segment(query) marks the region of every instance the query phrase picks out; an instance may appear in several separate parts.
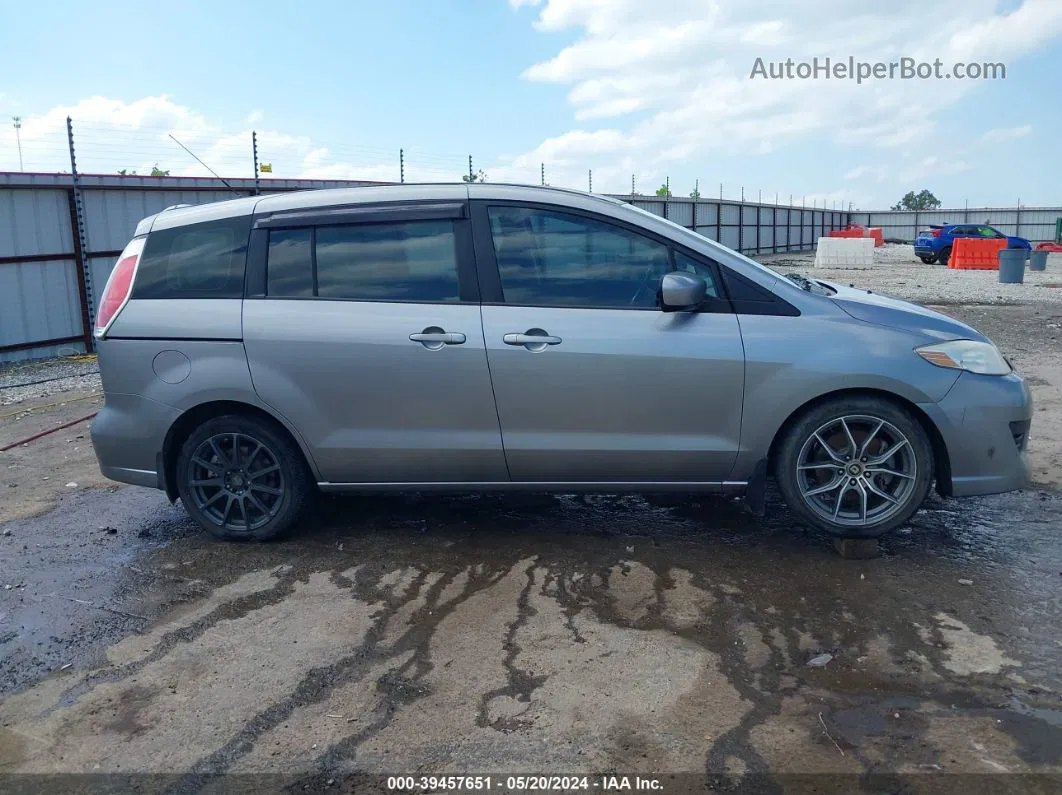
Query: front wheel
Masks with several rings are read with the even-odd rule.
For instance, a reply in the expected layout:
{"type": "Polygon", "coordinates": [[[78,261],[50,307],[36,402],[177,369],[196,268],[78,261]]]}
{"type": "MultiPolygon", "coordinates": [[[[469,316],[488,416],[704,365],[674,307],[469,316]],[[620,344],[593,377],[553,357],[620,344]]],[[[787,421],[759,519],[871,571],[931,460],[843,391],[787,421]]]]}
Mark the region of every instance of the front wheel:
{"type": "Polygon", "coordinates": [[[950,257],[951,252],[951,248],[948,247],[943,249],[940,253],[937,258],[937,262],[943,266],[947,268],[950,257]]]}
{"type": "Polygon", "coordinates": [[[300,450],[279,428],[254,418],[237,415],[226,415],[208,420],[187,438],[180,449],[176,468],[178,493],[190,516],[204,529],[220,539],[264,541],[277,536],[289,528],[302,512],[312,496],[311,477],[300,450]]]}
{"type": "Polygon", "coordinates": [[[876,538],[905,523],[922,504],[930,488],[934,467],[932,447],[923,426],[907,411],[885,399],[873,397],[852,397],[834,400],[810,410],[789,429],[779,449],[774,469],[781,493],[791,509],[809,524],[840,538],[876,538]]]}

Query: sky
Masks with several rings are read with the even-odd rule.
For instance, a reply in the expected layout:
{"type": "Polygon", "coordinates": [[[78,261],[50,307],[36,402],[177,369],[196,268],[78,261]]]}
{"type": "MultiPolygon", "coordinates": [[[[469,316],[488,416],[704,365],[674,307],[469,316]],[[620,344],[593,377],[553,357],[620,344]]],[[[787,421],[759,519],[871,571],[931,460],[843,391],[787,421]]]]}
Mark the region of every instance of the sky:
{"type": "Polygon", "coordinates": [[[150,171],[154,165],[175,175],[209,175],[174,139],[225,177],[253,177],[252,130],[257,132],[259,161],[273,166],[272,177],[399,180],[402,149],[406,181],[455,181],[468,171],[468,157],[490,182],[540,183],[581,189],[609,193],[650,193],[667,181],[674,195],[724,196],[864,209],[886,209],[910,190],[930,189],[948,207],[1062,205],[1062,0],[799,0],[355,0],[147,3],[0,0],[0,171],[20,171],[18,137],[25,172],[70,171],[65,118],[72,117],[79,172],[150,171]],[[752,76],[754,65],[816,59],[848,62],[942,61],[944,74],[957,63],[1004,63],[1006,79],[810,79],[752,76]]]}

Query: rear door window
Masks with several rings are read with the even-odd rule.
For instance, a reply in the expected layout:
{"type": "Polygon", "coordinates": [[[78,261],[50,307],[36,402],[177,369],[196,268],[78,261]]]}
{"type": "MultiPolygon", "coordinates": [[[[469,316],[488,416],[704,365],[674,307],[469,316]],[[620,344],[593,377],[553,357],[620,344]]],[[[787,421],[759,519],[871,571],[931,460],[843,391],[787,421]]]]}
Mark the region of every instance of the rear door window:
{"type": "Polygon", "coordinates": [[[317,295],[322,298],[375,301],[426,302],[456,302],[460,300],[454,222],[448,220],[320,227],[316,229],[316,253],[317,295]]]}
{"type": "Polygon", "coordinates": [[[312,250],[313,230],[309,228],[303,229],[276,229],[269,232],[267,271],[267,295],[274,297],[310,297],[314,296],[313,285],[312,250]]]}
{"type": "Polygon", "coordinates": [[[137,272],[131,298],[138,299],[209,298],[241,298],[243,293],[247,243],[250,227],[250,216],[195,224],[152,232],[148,237],[137,272]]]}
{"type": "Polygon", "coordinates": [[[398,302],[458,303],[460,298],[454,221],[444,220],[326,226],[270,230],[267,260],[267,296],[275,298],[319,297],[323,299],[398,302]]]}

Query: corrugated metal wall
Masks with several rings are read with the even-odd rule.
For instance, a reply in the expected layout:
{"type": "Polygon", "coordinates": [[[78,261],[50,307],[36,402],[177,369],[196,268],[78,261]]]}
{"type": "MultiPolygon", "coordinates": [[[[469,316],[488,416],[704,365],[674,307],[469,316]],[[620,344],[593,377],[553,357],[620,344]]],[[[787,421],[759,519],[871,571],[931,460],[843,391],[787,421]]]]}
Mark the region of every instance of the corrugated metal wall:
{"type": "MultiPolygon", "coordinates": [[[[132,177],[85,175],[80,178],[87,250],[81,253],[75,230],[71,175],[0,173],[0,363],[86,350],[96,306],[87,306],[81,263],[89,263],[93,297],[98,300],[113,265],[141,219],[174,204],[202,204],[254,193],[254,180],[227,180],[233,191],[217,179],[132,177]]],[[[846,225],[848,213],[701,199],[617,196],[626,201],[749,255],[808,249],[821,234],[846,225]]],[[[377,184],[366,181],[261,180],[261,193],[377,184]]]]}
{"type": "Polygon", "coordinates": [[[851,223],[881,227],[885,238],[909,242],[913,242],[918,232],[933,224],[985,223],[1008,235],[1023,237],[1035,243],[1054,240],[1057,219],[1062,217],[1062,207],[1036,208],[964,208],[914,212],[904,211],[851,212],[851,223]]]}
{"type": "Polygon", "coordinates": [[[817,238],[829,231],[845,227],[848,223],[848,213],[844,211],[794,208],[764,204],[673,198],[667,202],[650,197],[625,195],[616,197],[697,232],[728,247],[749,255],[777,253],[810,249],[817,238]]]}
{"type": "MultiPolygon", "coordinates": [[[[81,177],[87,251],[79,252],[73,220],[73,187],[70,175],[48,174],[0,173],[0,363],[85,351],[90,338],[90,319],[95,316],[96,305],[86,307],[81,262],[87,260],[90,267],[94,298],[98,300],[117,257],[141,219],[174,204],[200,204],[254,194],[254,180],[228,180],[234,191],[215,179],[130,177],[88,175],[81,177]]],[[[377,183],[334,180],[261,180],[261,193],[322,188],[347,187],[377,183]]]]}

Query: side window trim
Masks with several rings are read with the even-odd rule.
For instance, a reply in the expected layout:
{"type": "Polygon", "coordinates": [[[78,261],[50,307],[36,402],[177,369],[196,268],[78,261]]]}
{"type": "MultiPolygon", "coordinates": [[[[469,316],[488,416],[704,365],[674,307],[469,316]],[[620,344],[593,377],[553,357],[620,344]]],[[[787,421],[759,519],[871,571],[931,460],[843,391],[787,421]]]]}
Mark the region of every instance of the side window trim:
{"type": "Polygon", "coordinates": [[[369,224],[440,220],[459,220],[467,217],[466,202],[437,202],[433,203],[395,203],[345,206],[282,211],[255,217],[254,228],[290,228],[294,227],[369,224]]]}

